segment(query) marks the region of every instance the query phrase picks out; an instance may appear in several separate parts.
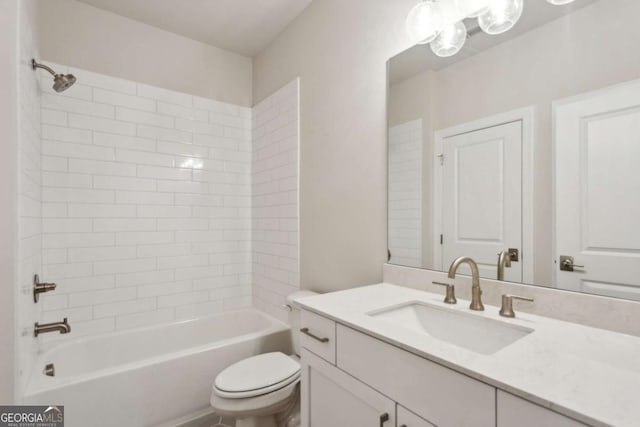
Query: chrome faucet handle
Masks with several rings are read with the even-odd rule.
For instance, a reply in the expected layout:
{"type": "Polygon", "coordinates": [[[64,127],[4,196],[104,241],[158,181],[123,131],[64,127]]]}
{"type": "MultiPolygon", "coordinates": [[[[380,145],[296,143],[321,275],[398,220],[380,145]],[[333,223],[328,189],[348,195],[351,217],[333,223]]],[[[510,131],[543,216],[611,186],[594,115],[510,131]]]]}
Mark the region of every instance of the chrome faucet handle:
{"type": "Polygon", "coordinates": [[[504,317],[515,318],[515,313],[513,309],[513,299],[531,302],[535,300],[532,298],[514,295],[504,294],[502,296],[502,303],[501,308],[499,314],[504,317]]]}
{"type": "Polygon", "coordinates": [[[446,287],[446,295],[444,299],[444,302],[448,304],[456,304],[457,300],[455,296],[455,288],[454,284],[432,281],[433,284],[446,287]]]}

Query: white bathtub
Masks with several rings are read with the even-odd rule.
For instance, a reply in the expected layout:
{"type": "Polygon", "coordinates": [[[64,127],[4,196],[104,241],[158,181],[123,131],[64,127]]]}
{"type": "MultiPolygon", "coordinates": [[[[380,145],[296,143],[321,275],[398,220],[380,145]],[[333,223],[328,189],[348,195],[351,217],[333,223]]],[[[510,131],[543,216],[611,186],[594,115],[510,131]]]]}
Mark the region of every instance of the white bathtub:
{"type": "Polygon", "coordinates": [[[269,351],[289,352],[291,348],[289,328],[286,324],[256,310],[248,309],[230,312],[204,318],[73,340],[71,333],[70,341],[38,356],[24,399],[26,404],[65,405],[65,426],[70,427],[91,427],[95,426],[126,427],[154,426],[208,408],[211,388],[216,375],[228,365],[243,358],[269,351]],[[44,376],[43,369],[47,363],[55,363],[55,377],[44,376]]]}

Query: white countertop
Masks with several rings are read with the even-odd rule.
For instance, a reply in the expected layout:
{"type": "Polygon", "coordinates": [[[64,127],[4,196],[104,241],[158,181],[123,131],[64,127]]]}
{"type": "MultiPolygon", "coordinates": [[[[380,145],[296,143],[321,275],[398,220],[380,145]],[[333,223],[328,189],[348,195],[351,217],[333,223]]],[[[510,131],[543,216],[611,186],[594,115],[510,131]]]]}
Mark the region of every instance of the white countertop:
{"type": "Polygon", "coordinates": [[[447,367],[555,411],[591,425],[640,426],[640,338],[632,336],[518,312],[518,302],[514,302],[515,320],[498,316],[499,307],[485,305],[485,311],[477,312],[469,310],[469,301],[461,300],[455,305],[444,304],[440,295],[385,283],[299,299],[302,307],[447,367]],[[491,355],[483,355],[434,338],[424,333],[406,328],[371,316],[365,313],[409,302],[422,302],[534,329],[532,333],[491,355]]]}

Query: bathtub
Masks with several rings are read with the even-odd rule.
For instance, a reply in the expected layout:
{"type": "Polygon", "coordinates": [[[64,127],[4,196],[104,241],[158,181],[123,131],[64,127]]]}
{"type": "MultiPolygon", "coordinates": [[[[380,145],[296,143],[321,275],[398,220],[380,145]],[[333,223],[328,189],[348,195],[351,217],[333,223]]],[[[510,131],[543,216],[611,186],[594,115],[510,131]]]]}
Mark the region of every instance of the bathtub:
{"type": "Polygon", "coordinates": [[[65,405],[65,427],[109,426],[128,427],[156,426],[208,408],[212,384],[217,374],[231,363],[250,356],[269,351],[289,352],[291,348],[290,333],[287,325],[257,310],[248,309],[229,312],[209,317],[73,340],[38,355],[24,398],[25,404],[65,405]],[[44,376],[43,370],[47,363],[55,364],[55,377],[44,376]]]}

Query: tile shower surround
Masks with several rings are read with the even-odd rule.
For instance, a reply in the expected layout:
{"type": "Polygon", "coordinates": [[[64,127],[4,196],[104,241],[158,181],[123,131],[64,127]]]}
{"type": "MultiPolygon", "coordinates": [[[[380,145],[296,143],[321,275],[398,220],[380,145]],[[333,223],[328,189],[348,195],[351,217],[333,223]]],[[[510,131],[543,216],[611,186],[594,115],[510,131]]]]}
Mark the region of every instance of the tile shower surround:
{"type": "Polygon", "coordinates": [[[287,312],[280,308],[286,303],[285,296],[299,288],[298,259],[298,121],[298,104],[299,81],[296,79],[256,105],[253,110],[252,208],[252,268],[253,298],[254,306],[283,321],[287,322],[287,312]]]}
{"type": "Polygon", "coordinates": [[[388,168],[389,180],[388,237],[392,263],[400,265],[419,267],[422,263],[422,119],[418,119],[389,128],[389,164],[388,168]]]}
{"type": "Polygon", "coordinates": [[[37,350],[37,345],[33,338],[33,324],[41,315],[41,307],[33,304],[32,288],[33,282],[33,273],[42,271],[42,190],[41,155],[42,147],[40,131],[41,125],[41,112],[38,76],[31,68],[30,63],[31,58],[38,57],[37,35],[32,31],[36,13],[33,2],[19,2],[19,39],[18,94],[19,107],[18,118],[19,125],[17,171],[18,200],[17,207],[18,222],[17,243],[17,271],[15,288],[18,337],[16,341],[17,351],[22,357],[16,358],[17,372],[17,390],[18,396],[26,386],[37,350]]]}
{"type": "MultiPolygon", "coordinates": [[[[79,82],[64,93],[56,94],[50,88],[50,76],[42,74],[42,98],[43,266],[42,279],[59,283],[57,290],[42,297],[43,321],[57,321],[68,316],[75,337],[200,316],[252,305],[251,253],[252,243],[251,218],[252,146],[251,109],[54,64],[57,72],[72,72],[79,82]]],[[[41,337],[44,341],[64,339],[65,335],[52,334],[41,337]]],[[[268,121],[269,130],[281,118],[275,113],[268,121]]],[[[290,178],[297,182],[297,172],[290,178]]]]}

